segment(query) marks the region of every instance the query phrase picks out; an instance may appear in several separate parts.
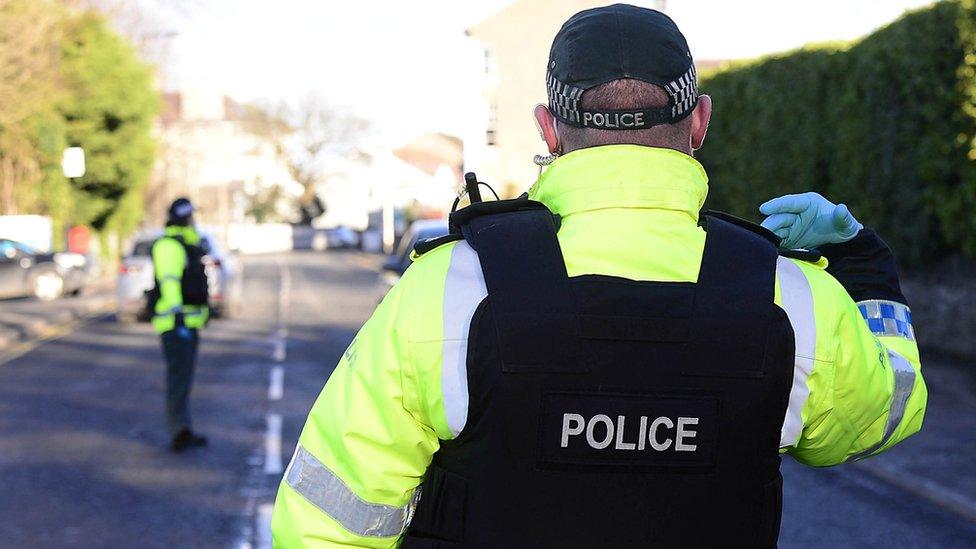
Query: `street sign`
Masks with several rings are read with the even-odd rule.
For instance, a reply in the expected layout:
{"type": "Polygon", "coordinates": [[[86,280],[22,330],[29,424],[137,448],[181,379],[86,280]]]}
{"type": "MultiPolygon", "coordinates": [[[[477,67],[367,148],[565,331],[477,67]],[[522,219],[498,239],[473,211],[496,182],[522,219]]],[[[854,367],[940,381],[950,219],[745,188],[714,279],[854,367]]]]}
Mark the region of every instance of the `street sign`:
{"type": "Polygon", "coordinates": [[[84,150],[80,147],[69,147],[64,150],[62,160],[62,168],[64,176],[68,178],[73,178],[82,177],[86,171],[84,150]]]}

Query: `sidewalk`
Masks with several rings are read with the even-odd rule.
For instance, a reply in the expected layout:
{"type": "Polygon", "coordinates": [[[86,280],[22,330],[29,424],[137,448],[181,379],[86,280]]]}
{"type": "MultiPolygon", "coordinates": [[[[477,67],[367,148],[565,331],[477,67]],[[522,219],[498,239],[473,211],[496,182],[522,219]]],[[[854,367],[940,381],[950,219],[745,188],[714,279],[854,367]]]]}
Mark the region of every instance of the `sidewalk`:
{"type": "Polygon", "coordinates": [[[68,325],[79,320],[107,313],[114,308],[115,298],[112,286],[102,284],[89,289],[81,296],[68,296],[49,302],[42,302],[32,298],[5,299],[0,301],[0,357],[21,343],[41,338],[56,336],[68,325]]]}

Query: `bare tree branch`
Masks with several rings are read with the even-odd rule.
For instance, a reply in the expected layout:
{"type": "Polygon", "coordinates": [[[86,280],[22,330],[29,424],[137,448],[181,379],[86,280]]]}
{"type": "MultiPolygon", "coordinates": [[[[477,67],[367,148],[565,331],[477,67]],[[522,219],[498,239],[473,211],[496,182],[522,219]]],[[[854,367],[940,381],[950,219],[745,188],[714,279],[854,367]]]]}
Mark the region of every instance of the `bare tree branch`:
{"type": "Polygon", "coordinates": [[[371,131],[370,123],[346,110],[333,106],[318,95],[309,95],[295,108],[284,102],[271,106],[252,105],[246,108],[246,117],[250,131],[269,140],[274,146],[276,152],[286,166],[291,177],[304,188],[299,204],[306,222],[322,213],[316,193],[317,186],[336,174],[328,168],[330,161],[339,158],[358,163],[368,163],[370,158],[364,147],[371,131]]]}

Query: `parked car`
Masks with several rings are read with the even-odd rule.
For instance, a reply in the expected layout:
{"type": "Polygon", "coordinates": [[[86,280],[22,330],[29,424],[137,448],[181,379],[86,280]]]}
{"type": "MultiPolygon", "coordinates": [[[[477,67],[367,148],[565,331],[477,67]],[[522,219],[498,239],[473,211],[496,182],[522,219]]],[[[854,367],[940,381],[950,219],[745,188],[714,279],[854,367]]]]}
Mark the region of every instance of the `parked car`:
{"type": "Polygon", "coordinates": [[[342,226],[321,230],[317,230],[312,240],[311,246],[313,250],[320,251],[331,249],[337,249],[354,248],[360,246],[360,235],[350,227],[342,226]]]}
{"type": "Polygon", "coordinates": [[[88,272],[87,259],[82,255],[68,252],[42,253],[23,243],[0,237],[0,297],[33,296],[41,300],[52,300],[67,294],[77,295],[84,289],[88,281],[88,272]]]}
{"type": "Polygon", "coordinates": [[[446,235],[449,232],[447,222],[443,220],[417,220],[412,223],[401,239],[396,249],[383,264],[383,269],[387,271],[386,282],[391,287],[396,283],[410,265],[412,252],[417,242],[446,235]]]}
{"type": "MultiPolygon", "coordinates": [[[[149,320],[150,313],[147,308],[147,294],[155,284],[151,253],[153,243],[163,235],[161,231],[135,241],[130,253],[121,260],[117,282],[117,319],[121,322],[136,320],[149,320]]],[[[211,316],[227,318],[239,313],[243,292],[243,279],[239,262],[235,256],[225,253],[214,237],[208,233],[201,231],[201,244],[207,253],[204,259],[209,285],[211,316]]]]}

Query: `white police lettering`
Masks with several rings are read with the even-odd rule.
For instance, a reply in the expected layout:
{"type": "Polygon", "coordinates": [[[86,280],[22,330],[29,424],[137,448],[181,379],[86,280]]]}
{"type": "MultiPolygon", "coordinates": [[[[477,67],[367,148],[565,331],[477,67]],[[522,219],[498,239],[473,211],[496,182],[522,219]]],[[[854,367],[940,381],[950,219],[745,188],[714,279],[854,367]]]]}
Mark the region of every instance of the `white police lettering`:
{"type": "Polygon", "coordinates": [[[583,112],[583,126],[609,129],[628,128],[639,128],[645,125],[643,112],[629,112],[621,113],[609,112],[605,113],[597,112],[583,112]]]}
{"type": "Polygon", "coordinates": [[[607,449],[613,442],[613,450],[644,450],[648,443],[654,451],[662,452],[673,448],[677,452],[695,452],[698,445],[693,443],[698,433],[687,427],[699,424],[699,417],[678,417],[676,421],[663,415],[652,420],[647,416],[639,416],[637,433],[626,431],[626,415],[616,415],[616,423],[606,414],[596,414],[588,420],[578,413],[563,413],[560,447],[565,448],[569,446],[571,437],[578,436],[585,432],[586,443],[592,448],[599,450],[607,449]]]}
{"type": "Polygon", "coordinates": [[[590,419],[587,425],[586,432],[586,439],[588,444],[595,449],[603,449],[610,445],[612,440],[614,431],[613,424],[609,416],[603,414],[599,414],[590,419]],[[595,428],[597,422],[604,423],[606,427],[606,436],[604,440],[597,442],[593,435],[595,428]]]}
{"type": "Polygon", "coordinates": [[[687,425],[698,425],[698,418],[688,417],[679,417],[677,423],[677,428],[675,440],[675,451],[694,451],[697,449],[697,445],[693,444],[685,444],[684,441],[687,438],[694,438],[698,431],[689,430],[684,427],[687,425]]]}
{"type": "Polygon", "coordinates": [[[649,430],[650,432],[650,439],[652,448],[657,451],[664,451],[668,449],[673,441],[669,438],[665,438],[663,442],[658,440],[658,429],[663,424],[668,430],[674,427],[673,421],[666,417],[659,417],[652,422],[649,430]]]}
{"type": "Polygon", "coordinates": [[[561,442],[561,447],[567,447],[569,436],[574,435],[578,435],[582,433],[584,429],[585,423],[583,416],[576,414],[567,413],[563,415],[563,420],[561,442]],[[575,423],[575,425],[570,426],[571,423],[575,423]]]}
{"type": "Polygon", "coordinates": [[[617,423],[615,443],[615,449],[622,450],[631,450],[635,449],[635,443],[631,443],[623,442],[625,423],[625,416],[621,415],[617,415],[617,423]]]}

